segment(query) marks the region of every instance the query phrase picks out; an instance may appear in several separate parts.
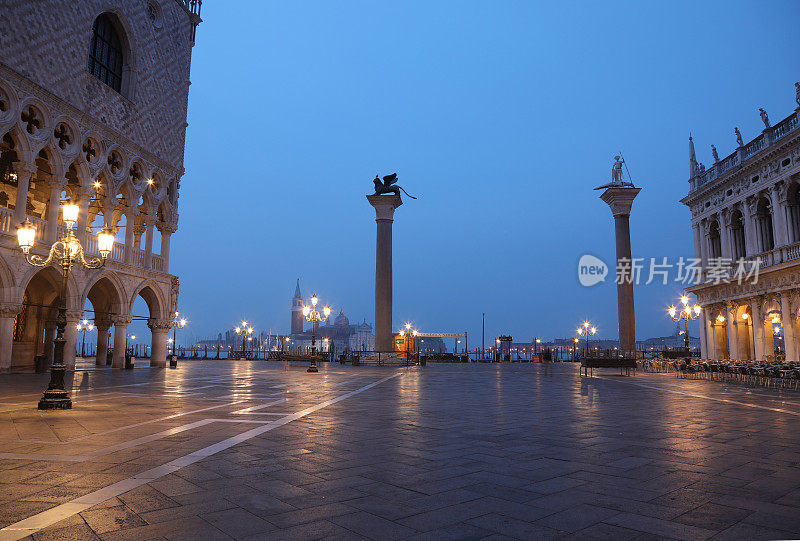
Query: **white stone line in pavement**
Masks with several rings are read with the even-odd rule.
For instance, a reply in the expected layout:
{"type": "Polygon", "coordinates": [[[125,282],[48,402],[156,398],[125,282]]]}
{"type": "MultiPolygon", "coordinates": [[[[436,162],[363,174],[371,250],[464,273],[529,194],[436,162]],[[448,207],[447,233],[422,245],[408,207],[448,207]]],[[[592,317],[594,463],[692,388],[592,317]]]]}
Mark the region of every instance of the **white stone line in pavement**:
{"type": "Polygon", "coordinates": [[[255,411],[269,407],[286,401],[286,398],[276,400],[259,405],[246,408],[230,412],[232,414],[236,414],[241,415],[246,414],[250,414],[255,411]]]}
{"type": "Polygon", "coordinates": [[[251,399],[243,399],[225,403],[190,411],[175,414],[151,420],[115,428],[104,432],[100,432],[77,438],[66,441],[53,442],[49,441],[21,440],[12,440],[16,443],[38,443],[54,445],[69,445],[74,443],[80,441],[141,426],[192,414],[201,413],[207,411],[237,404],[249,401],[251,399]]]}
{"type": "Polygon", "coordinates": [[[704,399],[738,405],[753,408],[760,409],[797,416],[800,416],[800,412],[780,408],[776,408],[722,398],[718,398],[700,394],[670,389],[655,385],[650,385],[633,382],[627,382],[602,376],[595,376],[601,379],[647,388],[653,389],[665,392],[697,398],[704,399]]]}
{"type": "Polygon", "coordinates": [[[16,541],[33,534],[46,527],[83,511],[93,506],[176,471],[182,468],[267,432],[372,388],[384,382],[404,374],[399,372],[357,389],[252,429],[209,446],[98,490],[27,518],[0,529],[0,541],[16,541]]]}

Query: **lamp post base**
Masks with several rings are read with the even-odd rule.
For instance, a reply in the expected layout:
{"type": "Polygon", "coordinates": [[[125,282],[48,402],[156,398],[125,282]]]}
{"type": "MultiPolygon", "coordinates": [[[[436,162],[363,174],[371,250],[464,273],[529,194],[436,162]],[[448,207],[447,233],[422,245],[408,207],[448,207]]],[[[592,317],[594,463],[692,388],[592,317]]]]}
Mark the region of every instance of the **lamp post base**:
{"type": "Polygon", "coordinates": [[[318,371],[318,370],[317,366],[313,365],[311,365],[307,370],[307,372],[312,373],[317,373],[318,371]]]}
{"type": "Polygon", "coordinates": [[[38,410],[59,410],[72,409],[72,402],[67,392],[62,389],[47,389],[38,404],[38,410]]]}

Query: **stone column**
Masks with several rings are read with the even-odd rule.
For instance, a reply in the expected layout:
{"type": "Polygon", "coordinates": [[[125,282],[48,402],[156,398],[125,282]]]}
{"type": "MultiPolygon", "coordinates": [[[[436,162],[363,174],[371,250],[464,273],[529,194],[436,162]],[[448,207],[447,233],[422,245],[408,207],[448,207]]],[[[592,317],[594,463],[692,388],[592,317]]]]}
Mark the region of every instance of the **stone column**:
{"type": "Polygon", "coordinates": [[[730,228],[728,224],[728,216],[729,212],[727,210],[723,210],[719,215],[720,225],[720,233],[721,257],[727,259],[732,259],[731,235],[730,228]]]}
{"type": "MultiPolygon", "coordinates": [[[[619,264],[614,266],[618,269],[620,260],[631,261],[631,251],[629,218],[633,201],[641,190],[640,188],[626,187],[612,187],[606,189],[600,197],[610,208],[615,221],[616,259],[619,264]]],[[[631,265],[627,265],[627,270],[621,271],[622,275],[617,283],[618,304],[619,340],[620,348],[623,352],[636,350],[636,343],[633,280],[631,265]]]]}
{"type": "Polygon", "coordinates": [[[5,304],[0,306],[0,373],[10,371],[12,362],[13,339],[14,323],[16,317],[22,309],[22,305],[5,304]]]}
{"type": "Polygon", "coordinates": [[[791,313],[790,304],[790,297],[788,291],[784,291],[780,293],[781,301],[781,319],[784,333],[785,355],[787,361],[798,361],[797,349],[796,320],[791,313]]]}
{"type": "Polygon", "coordinates": [[[392,352],[392,227],[394,211],[403,203],[400,195],[372,195],[367,197],[370,204],[375,208],[377,228],[376,254],[375,295],[375,351],[384,352],[392,352]]]}
{"type": "Polygon", "coordinates": [[[750,304],[752,316],[753,342],[754,355],[756,361],[762,361],[763,357],[765,344],[764,339],[764,323],[761,311],[761,298],[750,299],[750,304]]]}
{"type": "Polygon", "coordinates": [[[111,322],[107,320],[95,320],[97,332],[96,359],[96,366],[105,366],[107,357],[108,339],[108,331],[111,325],[111,322]]]}
{"type": "Polygon", "coordinates": [[[773,187],[772,200],[774,244],[775,248],[783,247],[789,243],[786,213],[787,208],[786,201],[786,190],[781,186],[775,185],[773,187]]]}
{"type": "Polygon", "coordinates": [[[148,320],[148,326],[151,330],[151,344],[150,367],[166,367],[166,362],[167,346],[168,334],[173,322],[172,320],[157,320],[152,318],[148,320]]]}
{"type": "Polygon", "coordinates": [[[80,193],[78,201],[79,211],[78,220],[76,224],[76,234],[82,245],[86,246],[88,217],[88,211],[91,200],[91,191],[85,191],[80,193]]]}
{"type": "Polygon", "coordinates": [[[701,357],[705,359],[710,359],[711,355],[709,353],[709,323],[707,319],[705,311],[702,311],[700,315],[699,325],[700,329],[700,345],[701,357]]]}
{"type": "Polygon", "coordinates": [[[146,232],[145,249],[144,260],[143,264],[144,268],[150,270],[152,267],[152,255],[153,233],[154,224],[152,219],[149,216],[146,220],[146,232]]]}
{"type": "Polygon", "coordinates": [[[36,165],[23,162],[15,162],[14,167],[17,177],[18,186],[15,207],[15,220],[17,224],[24,222],[27,215],[27,200],[29,184],[31,177],[37,170],[36,165]]]}
{"type": "Polygon", "coordinates": [[[759,242],[756,232],[755,205],[752,201],[746,201],[742,208],[742,212],[744,220],[745,234],[745,256],[750,256],[759,253],[759,242]]]}
{"type": "Polygon", "coordinates": [[[134,235],[136,216],[136,208],[132,206],[129,206],[126,212],[126,221],[125,242],[124,261],[126,264],[131,265],[133,261],[134,235]]]}
{"type": "Polygon", "coordinates": [[[738,307],[734,302],[728,306],[727,315],[727,323],[728,327],[727,331],[728,343],[728,356],[730,360],[740,360],[739,351],[737,316],[738,307]]]}
{"type": "Polygon", "coordinates": [[[113,368],[124,368],[125,356],[125,349],[127,334],[127,327],[131,321],[131,318],[118,316],[111,319],[114,324],[114,337],[112,363],[113,368]]]}
{"type": "Polygon", "coordinates": [[[63,358],[67,370],[74,370],[76,360],[77,324],[80,319],[81,314],[76,312],[67,312],[67,322],[64,334],[65,344],[63,358]]]}
{"type": "Polygon", "coordinates": [[[158,224],[158,228],[161,234],[161,242],[160,253],[163,263],[163,272],[169,272],[170,245],[171,239],[171,235],[175,232],[177,228],[175,224],[162,222],[158,224]]]}
{"type": "Polygon", "coordinates": [[[48,204],[48,220],[45,240],[48,245],[52,245],[56,241],[59,221],[60,201],[61,192],[63,187],[61,183],[53,182],[51,186],[50,196],[48,204]]]}

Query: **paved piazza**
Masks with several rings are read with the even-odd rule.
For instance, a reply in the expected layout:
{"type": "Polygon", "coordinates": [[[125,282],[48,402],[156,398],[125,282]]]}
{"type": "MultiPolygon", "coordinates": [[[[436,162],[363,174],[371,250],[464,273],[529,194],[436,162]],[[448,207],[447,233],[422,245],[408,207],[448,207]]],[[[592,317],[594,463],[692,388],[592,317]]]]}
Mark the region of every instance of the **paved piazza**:
{"type": "Polygon", "coordinates": [[[144,368],[77,372],[74,377],[75,410],[44,413],[34,409],[47,375],[0,375],[0,539],[204,539],[404,539],[550,538],[613,539],[797,538],[800,534],[800,392],[760,389],[654,374],[620,377],[612,371],[593,378],[581,378],[575,365],[440,365],[407,369],[325,366],[314,376],[298,365],[284,369],[275,362],[183,362],[178,370],[144,368]]]}

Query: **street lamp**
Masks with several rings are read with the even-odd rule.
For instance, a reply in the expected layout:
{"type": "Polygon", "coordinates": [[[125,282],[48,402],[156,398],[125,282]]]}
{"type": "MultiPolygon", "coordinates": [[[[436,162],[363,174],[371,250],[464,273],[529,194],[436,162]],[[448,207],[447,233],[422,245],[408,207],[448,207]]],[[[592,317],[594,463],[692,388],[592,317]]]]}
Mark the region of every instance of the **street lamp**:
{"type": "Polygon", "coordinates": [[[674,305],[672,305],[667,309],[668,313],[673,320],[677,322],[683,320],[685,324],[684,336],[685,348],[688,353],[689,349],[688,320],[697,320],[701,312],[702,308],[697,303],[693,306],[689,306],[689,298],[685,293],[679,298],[683,308],[679,309],[674,305]]]}
{"type": "Polygon", "coordinates": [[[404,329],[401,329],[399,333],[402,338],[403,336],[406,347],[406,358],[407,362],[410,362],[410,354],[411,342],[417,337],[418,333],[417,329],[412,329],[410,323],[406,323],[404,329]],[[405,336],[407,333],[411,336],[406,340],[405,336]]]}
{"type": "Polygon", "coordinates": [[[44,267],[54,262],[60,267],[62,273],[56,322],[56,336],[54,340],[54,357],[50,372],[50,381],[38,405],[38,409],[71,409],[72,403],[64,386],[64,376],[66,368],[64,364],[64,349],[65,343],[64,334],[66,327],[66,303],[68,278],[73,265],[81,265],[90,269],[98,269],[104,265],[113,248],[114,236],[111,230],[105,227],[97,235],[100,258],[85,259],[84,250],[73,230],[79,214],[79,206],[73,203],[63,203],[62,208],[62,215],[66,228],[66,233],[50,247],[49,255],[45,257],[29,253],[35,242],[36,228],[27,217],[17,228],[17,239],[28,263],[38,267],[44,267]]]}
{"type": "Polygon", "coordinates": [[[577,338],[574,338],[572,357],[572,358],[573,363],[576,359],[576,350],[579,340],[579,338],[575,337],[577,338]]]}
{"type": "Polygon", "coordinates": [[[538,345],[541,343],[541,339],[537,338],[534,341],[534,355],[537,354],[538,349],[538,345]]]}
{"type": "Polygon", "coordinates": [[[578,327],[576,332],[580,336],[585,336],[586,340],[586,356],[588,359],[589,351],[589,335],[595,335],[597,331],[596,327],[592,325],[587,320],[581,325],[583,326],[578,327]]]}
{"type": "Polygon", "coordinates": [[[246,320],[243,320],[240,326],[237,326],[235,329],[236,334],[240,334],[242,337],[242,358],[246,358],[246,340],[248,336],[252,334],[253,328],[249,326],[246,320]]]}
{"type": "Polygon", "coordinates": [[[76,325],[77,332],[82,332],[81,358],[85,358],[85,334],[88,330],[90,332],[94,330],[94,326],[91,322],[90,324],[87,319],[84,319],[76,325]]]}
{"type": "MultiPolygon", "coordinates": [[[[131,342],[136,340],[136,336],[131,334],[132,335],[126,335],[126,346],[125,348],[127,353],[128,347],[128,340],[129,338],[131,342]]],[[[133,353],[133,345],[132,343],[130,347],[131,351],[131,356],[133,353]]]]}
{"type": "Polygon", "coordinates": [[[315,352],[316,348],[315,343],[315,333],[316,323],[320,321],[326,321],[331,313],[330,307],[326,305],[323,309],[322,315],[316,309],[318,302],[318,298],[315,293],[311,299],[311,306],[305,305],[302,312],[306,320],[312,323],[312,351],[311,364],[306,372],[318,372],[316,361],[315,352]]]}
{"type": "Polygon", "coordinates": [[[179,318],[179,313],[180,312],[176,311],[174,316],[173,325],[172,351],[173,357],[176,353],[176,343],[177,345],[176,336],[176,332],[177,328],[184,328],[188,322],[186,318],[179,318]]]}

